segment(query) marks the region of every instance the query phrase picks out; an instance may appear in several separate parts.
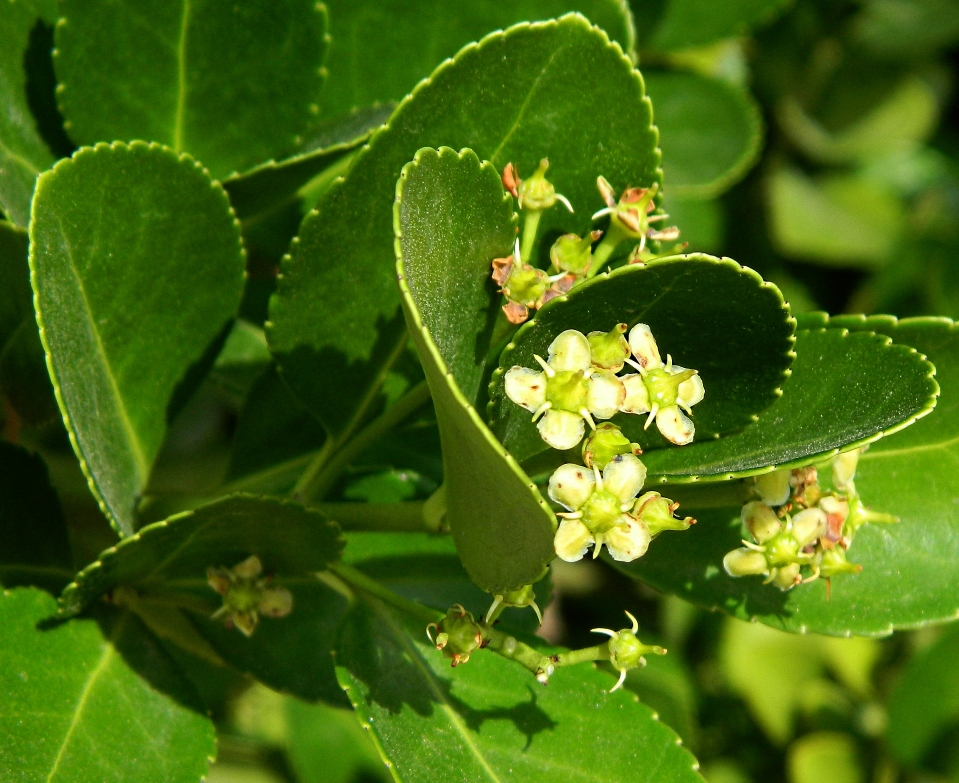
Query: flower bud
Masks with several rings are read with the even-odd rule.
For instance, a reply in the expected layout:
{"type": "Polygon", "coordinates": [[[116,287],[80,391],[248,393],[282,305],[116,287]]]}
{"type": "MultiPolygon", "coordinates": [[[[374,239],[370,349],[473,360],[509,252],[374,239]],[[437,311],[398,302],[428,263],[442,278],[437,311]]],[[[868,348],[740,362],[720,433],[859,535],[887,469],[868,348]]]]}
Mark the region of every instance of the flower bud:
{"type": "Polygon", "coordinates": [[[825,537],[832,545],[842,540],[844,527],[849,515],[849,502],[834,495],[826,495],[819,502],[819,508],[826,514],[826,530],[825,537]]]}
{"type": "Polygon", "coordinates": [[[674,530],[678,531],[687,529],[697,521],[690,517],[679,519],[674,516],[674,512],[680,505],[662,496],[657,492],[651,490],[636,500],[631,515],[645,524],[653,538],[665,530],[674,530]]]}
{"type": "Polygon", "coordinates": [[[601,628],[591,629],[596,633],[601,633],[609,636],[608,649],[610,662],[614,668],[620,671],[620,679],[610,692],[614,691],[621,687],[629,670],[646,665],[645,655],[651,653],[659,655],[666,655],[666,650],[660,646],[643,644],[636,635],[639,629],[637,620],[631,613],[626,612],[631,622],[631,628],[617,631],[601,628]]]}
{"type": "Polygon", "coordinates": [[[790,470],[778,470],[755,477],[756,490],[762,502],[770,506],[780,506],[786,503],[790,496],[790,470]]]}
{"type": "Polygon", "coordinates": [[[765,556],[760,552],[748,548],[742,547],[726,554],[723,560],[723,566],[728,575],[732,577],[740,577],[754,575],[766,575],[769,570],[765,556]]]}
{"type": "Polygon", "coordinates": [[[842,574],[855,574],[861,572],[862,568],[860,564],[849,563],[846,558],[846,552],[844,548],[838,546],[831,549],[823,550],[818,563],[821,576],[828,578],[842,574]]]}
{"type": "Polygon", "coordinates": [[[800,574],[800,566],[797,562],[773,570],[771,582],[782,591],[787,591],[802,581],[800,574]]]}
{"type": "Polygon", "coordinates": [[[540,161],[539,166],[532,176],[519,182],[517,189],[518,203],[520,209],[539,211],[551,208],[558,200],[562,200],[571,212],[572,210],[565,198],[556,193],[554,186],[547,180],[545,175],[549,165],[549,161],[545,158],[540,161]]]}
{"type": "Polygon", "coordinates": [[[449,609],[445,617],[438,623],[432,623],[427,626],[427,634],[431,641],[446,657],[451,659],[451,666],[455,667],[468,661],[471,654],[485,645],[485,640],[480,625],[476,622],[471,613],[467,612],[461,605],[457,604],[449,609]],[[436,630],[435,639],[430,632],[431,628],[436,630]]]}
{"type": "Polygon", "coordinates": [[[587,437],[583,444],[582,455],[585,465],[590,468],[595,467],[601,470],[616,456],[622,454],[630,454],[638,455],[642,453],[638,444],[632,443],[623,435],[621,429],[616,425],[609,422],[604,422],[597,425],[596,429],[587,437]]]}
{"type": "Polygon", "coordinates": [[[782,524],[775,512],[770,506],[760,501],[750,501],[743,506],[741,512],[741,521],[757,543],[763,544],[770,540],[780,533],[782,529],[782,524]]]}
{"type": "Polygon", "coordinates": [[[591,332],[587,335],[590,348],[592,365],[596,367],[614,372],[621,370],[631,353],[629,344],[624,336],[628,326],[624,323],[619,323],[608,332],[597,331],[591,332]]]}
{"type": "Polygon", "coordinates": [[[834,459],[832,465],[832,479],[834,487],[841,492],[854,491],[854,479],[860,455],[863,449],[856,449],[837,455],[834,459]]]}

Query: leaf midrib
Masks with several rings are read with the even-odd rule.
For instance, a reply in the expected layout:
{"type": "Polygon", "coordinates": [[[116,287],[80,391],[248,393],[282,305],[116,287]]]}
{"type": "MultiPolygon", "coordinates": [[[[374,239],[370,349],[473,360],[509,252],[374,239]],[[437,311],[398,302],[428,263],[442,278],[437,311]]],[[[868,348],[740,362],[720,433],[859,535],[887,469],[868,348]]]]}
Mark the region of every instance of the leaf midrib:
{"type": "Polygon", "coordinates": [[[97,664],[88,676],[74,710],[73,717],[55,758],[49,774],[46,779],[46,783],[51,783],[56,775],[67,748],[78,725],[86,704],[94,685],[113,658],[115,654],[114,642],[118,637],[126,620],[125,615],[119,622],[111,637],[104,641],[103,651],[97,664]]]}
{"type": "Polygon", "coordinates": [[[187,34],[190,11],[190,0],[183,0],[183,4],[177,46],[177,100],[174,121],[172,144],[173,148],[179,151],[182,150],[183,120],[186,98],[186,46],[187,34]]]}

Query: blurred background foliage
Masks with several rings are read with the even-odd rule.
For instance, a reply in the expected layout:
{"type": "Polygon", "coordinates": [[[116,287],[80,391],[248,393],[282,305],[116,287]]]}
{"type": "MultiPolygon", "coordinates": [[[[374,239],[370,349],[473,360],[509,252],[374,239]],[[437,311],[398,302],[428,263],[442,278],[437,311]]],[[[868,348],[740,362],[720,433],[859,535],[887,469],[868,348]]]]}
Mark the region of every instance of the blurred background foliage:
{"type": "MultiPolygon", "coordinates": [[[[663,137],[666,204],[690,249],[731,256],[779,285],[795,310],[959,316],[959,0],[630,0],[636,31],[636,51],[663,137]]],[[[644,640],[669,647],[669,655],[631,673],[626,682],[695,752],[709,783],[935,783],[959,780],[959,626],[921,629],[880,639],[841,639],[791,635],[706,612],[636,584],[599,562],[552,568],[552,597],[541,634],[553,642],[576,647],[594,643],[593,626],[619,627],[624,608],[639,616],[644,640]]],[[[348,155],[278,208],[243,221],[251,274],[240,324],[230,335],[211,374],[174,420],[142,510],[147,522],[229,491],[285,492],[324,440],[324,431],[280,381],[260,330],[279,261],[305,213],[349,162],[348,155]]],[[[389,780],[369,736],[348,713],[330,706],[307,704],[180,652],[184,667],[195,674],[219,727],[219,758],[208,779],[213,783],[338,783],[389,780]]],[[[442,482],[438,433],[428,409],[354,461],[338,487],[336,500],[421,504],[442,482]]],[[[59,422],[20,433],[43,452],[69,522],[78,566],[114,541],[89,492],[59,422]]],[[[456,599],[479,612],[485,598],[474,590],[445,541],[438,544],[428,572],[384,574],[382,558],[375,573],[399,591],[442,609],[456,599]]],[[[422,376],[412,352],[386,383],[394,400],[422,376]]],[[[368,534],[366,552],[395,551],[387,540],[368,534]]],[[[50,145],[68,155],[71,143],[59,133],[50,145]]],[[[50,43],[47,37],[31,49],[31,57],[50,43]]],[[[52,110],[40,100],[37,117],[52,110]]]]}

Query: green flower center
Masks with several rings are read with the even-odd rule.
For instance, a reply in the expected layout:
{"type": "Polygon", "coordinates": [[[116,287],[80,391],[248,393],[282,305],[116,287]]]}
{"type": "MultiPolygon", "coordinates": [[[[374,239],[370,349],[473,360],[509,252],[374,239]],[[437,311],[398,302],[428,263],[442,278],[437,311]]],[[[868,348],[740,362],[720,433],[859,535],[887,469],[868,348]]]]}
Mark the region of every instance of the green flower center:
{"type": "Polygon", "coordinates": [[[553,409],[571,412],[578,412],[585,406],[589,389],[589,380],[583,371],[563,371],[555,374],[552,378],[548,379],[546,391],[546,400],[551,403],[553,409]]]}
{"type": "Polygon", "coordinates": [[[232,611],[246,613],[257,610],[262,598],[263,591],[254,581],[238,581],[231,586],[225,597],[224,602],[232,611]]]}
{"type": "Polygon", "coordinates": [[[582,521],[593,534],[601,534],[608,531],[618,524],[623,512],[620,509],[621,501],[608,490],[595,490],[582,508],[582,521]]]}
{"type": "Polygon", "coordinates": [[[519,268],[514,267],[507,282],[505,289],[509,298],[513,300],[524,304],[534,302],[542,296],[548,286],[544,273],[537,269],[531,267],[519,268]]]}
{"type": "Polygon", "coordinates": [[[766,544],[767,552],[767,559],[770,566],[778,567],[795,563],[799,560],[800,550],[798,543],[790,534],[784,532],[777,535],[766,544]]]}

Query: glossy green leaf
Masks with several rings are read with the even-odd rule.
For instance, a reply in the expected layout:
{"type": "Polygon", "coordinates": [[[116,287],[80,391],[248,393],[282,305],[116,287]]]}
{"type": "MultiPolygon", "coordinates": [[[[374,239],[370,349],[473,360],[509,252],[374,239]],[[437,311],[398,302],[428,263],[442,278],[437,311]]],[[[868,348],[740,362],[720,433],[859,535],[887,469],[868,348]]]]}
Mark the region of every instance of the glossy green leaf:
{"type": "Polygon", "coordinates": [[[10,443],[0,442],[0,553],[0,581],[4,586],[33,585],[46,588],[57,594],[72,578],[74,571],[68,535],[59,500],[50,483],[46,466],[40,457],[10,443]]]}
{"type": "Polygon", "coordinates": [[[356,111],[325,132],[314,134],[295,155],[277,162],[271,161],[225,180],[223,184],[229,195],[235,211],[241,219],[260,213],[293,196],[316,175],[338,162],[368,139],[374,130],[387,121],[393,109],[392,105],[372,107],[356,111]]]}
{"type": "Polygon", "coordinates": [[[447,522],[466,570],[481,588],[498,592],[513,589],[539,579],[552,557],[555,518],[535,486],[491,434],[472,405],[481,383],[496,313],[489,272],[491,259],[507,255],[516,230],[511,204],[491,163],[481,164],[474,152],[422,149],[404,170],[398,183],[394,225],[397,237],[397,270],[407,324],[422,361],[437,414],[443,451],[447,522]]]}
{"type": "MultiPolygon", "coordinates": [[[[866,338],[873,343],[872,330],[891,336],[897,343],[914,346],[936,364],[943,395],[935,411],[911,426],[877,442],[861,457],[855,483],[867,507],[900,517],[899,524],[865,526],[858,532],[848,559],[863,566],[861,574],[832,580],[830,598],[823,579],[783,593],[758,578],[730,579],[722,569],[722,556],[741,545],[742,532],[738,507],[700,511],[688,508],[700,523],[680,535],[660,538],[645,557],[624,568],[632,575],[702,606],[716,608],[786,630],[841,635],[882,636],[901,629],[954,620],[959,614],[959,602],[952,587],[959,579],[959,555],[955,552],[959,514],[953,501],[957,493],[954,471],[948,468],[959,456],[959,401],[952,389],[959,384],[959,333],[953,323],[945,319],[908,319],[840,317],[828,322],[830,326],[864,330],[843,339],[866,338]]],[[[792,383],[802,378],[802,335],[797,343],[797,362],[782,401],[786,401],[792,383]]],[[[859,384],[848,384],[842,391],[843,406],[859,384]]],[[[820,316],[804,317],[804,325],[828,323],[820,316]]],[[[831,416],[841,398],[837,394],[831,396],[831,416]]],[[[838,328],[804,334],[843,333],[838,328]]],[[[878,361],[862,359],[878,369],[878,361]]],[[[774,415],[778,403],[766,415],[774,415]]]]}
{"type": "Polygon", "coordinates": [[[261,560],[265,574],[275,574],[280,580],[322,570],[339,556],[343,546],[338,527],[318,512],[289,502],[236,494],[146,527],[102,553],[99,559],[83,570],[61,596],[61,613],[74,615],[97,598],[121,585],[135,588],[141,596],[199,593],[216,609],[220,598],[206,584],[207,567],[232,567],[253,554],[261,560]]]}
{"type": "Polygon", "coordinates": [[[135,530],[134,510],[175,408],[174,393],[192,366],[198,365],[235,313],[242,293],[244,260],[237,223],[223,191],[195,161],[158,146],[138,142],[83,149],[40,177],[33,206],[30,261],[41,333],[58,400],[76,452],[101,507],[123,535],[135,530]]]}
{"type": "Polygon", "coordinates": [[[792,373],[783,387],[783,395],[752,424],[740,432],[709,442],[696,442],[680,449],[667,449],[649,453],[643,457],[651,474],[663,482],[684,482],[702,480],[723,480],[767,472],[772,466],[793,467],[825,459],[844,449],[864,445],[903,428],[930,412],[935,406],[939,387],[933,377],[934,367],[908,344],[891,343],[890,338],[867,333],[848,333],[841,329],[800,329],[797,335],[792,373]]]}
{"type": "Polygon", "coordinates": [[[879,186],[853,174],[832,174],[814,180],[797,171],[784,168],[773,172],[768,182],[767,199],[771,238],[779,251],[786,256],[830,266],[876,269],[891,261],[906,220],[903,204],[890,189],[879,186]]]}
{"type": "Polygon", "coordinates": [[[584,232],[591,226],[590,213],[603,205],[595,185],[597,175],[604,174],[617,188],[659,181],[659,158],[649,102],[644,98],[642,81],[618,46],[581,17],[571,15],[557,21],[520,26],[491,35],[444,64],[400,105],[386,127],[378,131],[357,156],[344,182],[333,186],[309,216],[283,265],[276,295],[272,299],[267,335],[284,379],[301,400],[334,432],[342,432],[376,396],[376,389],[404,337],[392,258],[390,208],[399,171],[425,145],[468,147],[500,169],[512,160],[527,177],[544,155],[550,157],[550,178],[578,211],[573,216],[558,207],[545,214],[540,225],[541,236],[555,230],[584,232]],[[321,379],[337,377],[336,385],[321,379]]]}
{"type": "MultiPolygon", "coordinates": [[[[361,4],[345,0],[331,0],[326,3],[330,17],[331,44],[327,65],[329,75],[320,99],[324,116],[336,116],[356,107],[383,101],[399,101],[446,58],[451,57],[461,48],[491,32],[520,22],[552,19],[570,11],[577,11],[601,28],[628,53],[633,49],[633,31],[629,12],[623,0],[515,0],[509,3],[487,0],[465,4],[446,0],[378,0],[361,4]]],[[[454,143],[446,139],[434,139],[435,143],[454,143]]]]}
{"type": "Polygon", "coordinates": [[[206,0],[193,0],[117,3],[106,0],[79,2],[67,0],[59,5],[61,17],[57,25],[55,65],[59,84],[58,101],[71,137],[81,144],[136,139],[158,142],[195,156],[218,179],[296,150],[316,122],[326,46],[326,13],[323,5],[310,0],[254,0],[232,5],[206,0]]]}
{"type": "Polygon", "coordinates": [[[38,21],[37,11],[25,0],[8,0],[0,17],[0,132],[0,207],[9,219],[20,226],[27,226],[30,216],[30,204],[37,175],[54,162],[54,157],[41,138],[30,110],[26,94],[27,78],[24,69],[24,55],[27,49],[31,30],[38,21]]]}
{"type": "Polygon", "coordinates": [[[672,50],[705,45],[724,38],[740,36],[748,32],[749,28],[769,21],[790,4],[792,0],[727,0],[722,3],[716,3],[711,0],[668,0],[666,12],[656,29],[651,45],[655,49],[672,50]]]}
{"type": "Polygon", "coordinates": [[[27,233],[6,222],[0,220],[0,387],[16,414],[31,424],[36,425],[51,421],[57,414],[57,407],[45,362],[34,313],[29,278],[27,233]]]}
{"type": "Polygon", "coordinates": [[[555,781],[558,777],[575,783],[604,780],[667,783],[700,780],[692,755],[679,745],[678,737],[630,692],[608,693],[613,677],[588,665],[557,670],[546,689],[538,685],[529,672],[491,652],[477,651],[466,664],[452,671],[448,660],[427,643],[421,625],[401,619],[380,604],[370,608],[360,603],[347,617],[337,651],[337,671],[363,725],[370,725],[384,758],[393,766],[397,778],[411,783],[436,780],[438,765],[465,781],[555,781]]]}
{"type": "Polygon", "coordinates": [[[911,767],[919,766],[947,730],[959,724],[959,671],[955,664],[959,651],[959,625],[952,625],[929,647],[922,650],[909,662],[889,698],[889,723],[887,734],[890,749],[899,761],[911,767]]]}
{"type": "Polygon", "coordinates": [[[0,731],[4,739],[0,746],[0,766],[8,778],[13,773],[17,780],[62,783],[70,781],[105,781],[121,783],[134,779],[146,783],[194,783],[204,776],[216,749],[214,730],[190,684],[133,616],[112,614],[100,625],[91,619],[75,620],[50,627],[42,625],[56,610],[54,599],[39,590],[19,589],[0,595],[0,623],[4,629],[4,643],[0,649],[0,731]]]}
{"type": "Polygon", "coordinates": [[[681,459],[690,450],[720,434],[745,426],[776,400],[791,363],[794,322],[777,288],[732,260],[694,254],[655,260],[643,266],[630,265],[600,275],[574,289],[567,297],[554,299],[518,331],[502,355],[491,384],[493,430],[512,455],[522,462],[549,449],[533,424],[531,415],[505,397],[502,378],[510,366],[536,367],[534,355],[546,356],[551,341],[565,329],[609,331],[616,323],[648,323],[663,355],[670,354],[676,363],[700,371],[706,396],[693,410],[697,442],[680,448],[670,446],[654,427],[644,431],[646,417],[620,414],[614,420],[632,440],[647,448],[666,448],[672,459],[681,459]]]}
{"type": "Polygon", "coordinates": [[[763,130],[759,108],[746,91],[727,82],[691,73],[667,73],[653,72],[645,77],[647,91],[654,108],[654,119],[660,134],[666,192],[679,196],[706,198],[720,194],[741,178],[757,159],[762,142],[763,130]]]}
{"type": "MultiPolygon", "coordinates": [[[[262,618],[252,636],[247,638],[238,629],[225,627],[222,622],[191,611],[191,619],[200,633],[224,660],[239,671],[250,675],[275,690],[287,693],[308,701],[319,701],[343,707],[350,706],[337,682],[333,667],[332,649],[338,625],[348,606],[346,598],[313,576],[285,578],[281,575],[275,582],[293,594],[293,611],[284,618],[262,618]]],[[[299,547],[317,546],[306,540],[302,529],[299,547]]]]}

